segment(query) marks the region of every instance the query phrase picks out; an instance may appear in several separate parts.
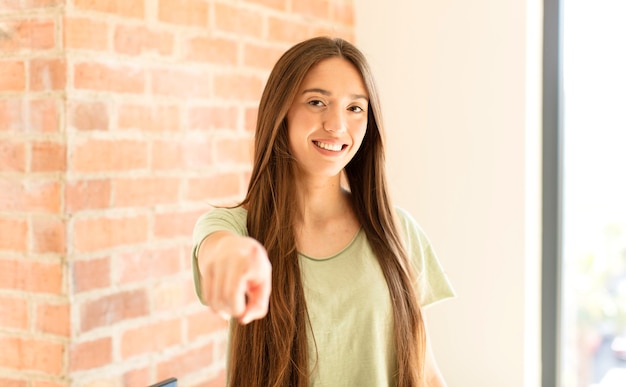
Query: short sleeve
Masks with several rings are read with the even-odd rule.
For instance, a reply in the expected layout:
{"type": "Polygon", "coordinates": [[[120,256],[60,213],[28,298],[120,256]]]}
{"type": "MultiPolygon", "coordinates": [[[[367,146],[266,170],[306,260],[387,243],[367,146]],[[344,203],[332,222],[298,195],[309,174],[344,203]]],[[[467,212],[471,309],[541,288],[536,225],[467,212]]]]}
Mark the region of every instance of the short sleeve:
{"type": "Polygon", "coordinates": [[[201,297],[201,279],[198,266],[197,255],[197,251],[203,240],[211,234],[218,231],[230,231],[242,236],[248,236],[246,223],[247,219],[247,211],[240,206],[235,208],[216,208],[200,216],[195,225],[193,232],[192,263],[192,267],[194,275],[194,281],[196,293],[200,301],[204,302],[201,297]]]}
{"type": "Polygon", "coordinates": [[[417,273],[417,289],[420,300],[420,306],[425,307],[446,299],[455,297],[455,293],[451,284],[430,242],[424,232],[410,214],[401,208],[396,208],[399,222],[404,232],[407,252],[409,254],[417,273]]]}

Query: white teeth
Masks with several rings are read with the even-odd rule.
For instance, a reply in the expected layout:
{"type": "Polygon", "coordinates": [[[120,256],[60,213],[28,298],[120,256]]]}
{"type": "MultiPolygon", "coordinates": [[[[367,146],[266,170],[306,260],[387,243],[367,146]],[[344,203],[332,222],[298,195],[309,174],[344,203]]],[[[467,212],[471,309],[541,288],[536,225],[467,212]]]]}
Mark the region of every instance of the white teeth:
{"type": "Polygon", "coordinates": [[[326,150],[333,151],[338,151],[342,150],[343,146],[342,144],[331,144],[314,141],[314,144],[319,147],[326,150]]]}

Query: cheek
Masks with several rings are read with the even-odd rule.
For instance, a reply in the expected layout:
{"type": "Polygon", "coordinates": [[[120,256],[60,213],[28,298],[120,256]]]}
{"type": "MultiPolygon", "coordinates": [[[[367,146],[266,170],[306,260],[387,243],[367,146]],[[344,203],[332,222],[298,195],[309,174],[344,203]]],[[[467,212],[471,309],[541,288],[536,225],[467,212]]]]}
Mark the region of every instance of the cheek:
{"type": "Polygon", "coordinates": [[[301,125],[294,125],[294,122],[301,122],[299,121],[294,121],[288,118],[286,122],[287,136],[287,144],[289,149],[289,153],[293,156],[295,156],[299,154],[302,147],[303,139],[303,135],[301,125]]]}
{"type": "Polygon", "coordinates": [[[287,124],[288,136],[290,144],[292,145],[306,141],[307,137],[311,131],[314,126],[314,123],[309,115],[298,112],[295,112],[287,116],[287,124]]]}
{"type": "Polygon", "coordinates": [[[353,140],[355,145],[354,150],[354,154],[356,154],[362,146],[367,130],[367,122],[363,123],[365,124],[359,125],[358,130],[356,130],[353,136],[353,140]]]}
{"type": "Polygon", "coordinates": [[[293,131],[292,127],[287,122],[287,144],[289,152],[289,153],[293,155],[294,151],[294,145],[296,145],[296,140],[293,131]]]}
{"type": "Polygon", "coordinates": [[[367,121],[366,121],[362,123],[358,123],[355,127],[353,133],[353,139],[355,143],[361,144],[365,136],[367,128],[367,121]]]}

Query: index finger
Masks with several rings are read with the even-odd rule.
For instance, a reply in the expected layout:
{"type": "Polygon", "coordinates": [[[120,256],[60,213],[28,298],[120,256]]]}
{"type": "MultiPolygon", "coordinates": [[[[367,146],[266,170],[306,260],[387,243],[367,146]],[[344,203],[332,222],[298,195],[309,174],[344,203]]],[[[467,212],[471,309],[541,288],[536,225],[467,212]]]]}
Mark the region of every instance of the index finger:
{"type": "Polygon", "coordinates": [[[254,284],[250,283],[246,292],[246,307],[244,313],[241,315],[239,320],[241,324],[246,324],[253,320],[260,319],[267,315],[269,303],[269,299],[271,292],[271,276],[267,281],[263,281],[258,284],[254,284]]]}

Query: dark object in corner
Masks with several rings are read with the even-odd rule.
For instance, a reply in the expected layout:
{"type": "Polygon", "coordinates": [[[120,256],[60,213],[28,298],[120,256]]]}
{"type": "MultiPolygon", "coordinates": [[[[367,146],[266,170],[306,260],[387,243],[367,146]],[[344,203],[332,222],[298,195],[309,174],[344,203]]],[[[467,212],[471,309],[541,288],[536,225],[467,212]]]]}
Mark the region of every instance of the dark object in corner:
{"type": "Polygon", "coordinates": [[[177,378],[171,378],[164,380],[150,386],[148,387],[177,387],[177,378]]]}

